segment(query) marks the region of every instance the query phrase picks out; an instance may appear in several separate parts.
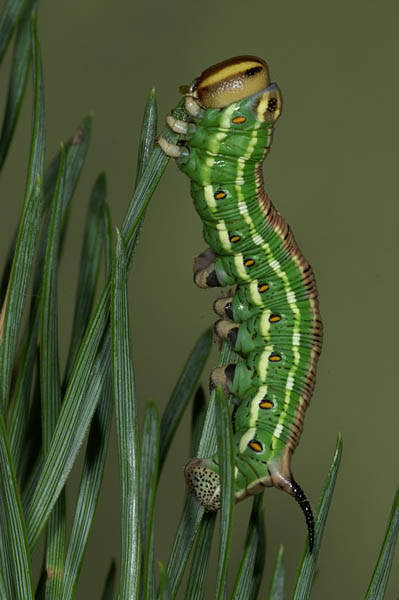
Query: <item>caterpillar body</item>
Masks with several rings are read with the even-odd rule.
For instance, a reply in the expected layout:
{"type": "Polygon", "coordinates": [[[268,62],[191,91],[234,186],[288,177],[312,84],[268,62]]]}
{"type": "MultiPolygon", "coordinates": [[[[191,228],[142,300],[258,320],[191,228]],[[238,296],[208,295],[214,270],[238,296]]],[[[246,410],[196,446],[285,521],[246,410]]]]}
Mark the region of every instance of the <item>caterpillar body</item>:
{"type": "MultiPolygon", "coordinates": [[[[264,191],[262,164],[271,144],[273,127],[281,112],[282,101],[279,87],[270,81],[267,64],[261,59],[251,56],[238,56],[208,68],[184,90],[188,123],[168,116],[167,122],[172,130],[182,135],[177,146],[159,137],[158,142],[166,154],[176,158],[179,168],[191,178],[191,193],[197,211],[203,222],[203,236],[209,246],[194,262],[194,281],[200,288],[234,286],[234,293],[217,299],[213,307],[220,318],[215,325],[216,336],[221,340],[229,342],[241,358],[238,363],[214,369],[211,374],[211,386],[221,385],[236,398],[238,405],[234,418],[235,470],[235,497],[237,501],[260,492],[265,486],[274,486],[287,492],[299,502],[306,518],[310,551],[313,547],[314,521],[310,503],[291,473],[291,457],[301,434],[304,415],[314,387],[317,362],[321,350],[322,330],[315,279],[311,267],[301,253],[288,225],[274,207],[264,191]]],[[[217,454],[213,457],[192,459],[185,468],[186,482],[206,510],[217,510],[220,505],[220,483],[217,454]]]]}

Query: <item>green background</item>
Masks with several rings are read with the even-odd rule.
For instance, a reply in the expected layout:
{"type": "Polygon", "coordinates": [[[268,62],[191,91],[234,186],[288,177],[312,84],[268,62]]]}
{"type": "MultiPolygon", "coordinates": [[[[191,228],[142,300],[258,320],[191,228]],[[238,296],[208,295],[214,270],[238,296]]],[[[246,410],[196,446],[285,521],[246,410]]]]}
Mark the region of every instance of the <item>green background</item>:
{"type": "MultiPolygon", "coordinates": [[[[85,114],[93,110],[95,117],[87,164],[74,200],[74,209],[60,277],[60,305],[61,337],[68,345],[84,216],[91,187],[98,172],[105,169],[114,224],[120,224],[134,184],[138,134],[146,96],[156,86],[161,121],[178,100],[177,88],[217,61],[243,53],[258,55],[268,61],[272,78],[282,89],[284,107],[265,168],[266,188],[276,206],[291,225],[299,245],[315,270],[326,334],[315,393],[306,417],[304,434],[293,461],[294,474],[315,507],[340,430],[344,439],[343,461],[326,530],[313,597],[325,600],[363,598],[374,566],[399,475],[398,442],[399,395],[397,390],[398,332],[398,75],[397,2],[317,1],[286,2],[222,0],[151,2],[140,0],[70,0],[66,2],[40,0],[39,29],[44,66],[48,133],[47,161],[55,154],[60,140],[68,138],[85,114]]],[[[192,282],[192,258],[203,249],[200,223],[190,203],[188,180],[171,163],[151,202],[135,256],[130,282],[131,315],[138,396],[141,408],[150,396],[163,408],[190,349],[201,332],[215,319],[211,307],[215,292],[198,290],[192,282]]],[[[104,485],[77,598],[98,598],[111,557],[119,554],[119,483],[115,449],[107,464],[104,485]]],[[[291,498],[275,490],[268,490],[264,500],[267,529],[267,569],[262,590],[266,590],[279,543],[284,543],[290,586],[306,534],[303,516],[291,498]]],[[[162,477],[157,508],[157,558],[166,563],[180,513],[184,491],[182,469],[188,458],[189,420],[187,416],[179,430],[162,477]]],[[[21,208],[30,135],[30,90],[1,182],[0,253],[4,256],[21,208]]],[[[236,505],[234,569],[243,541],[251,502],[236,505]]],[[[396,556],[387,599],[397,599],[399,580],[396,556]]],[[[2,73],[0,104],[4,106],[7,73],[2,73]]],[[[76,488],[70,485],[68,498],[72,504],[76,488]]],[[[206,373],[217,360],[216,348],[206,373]]]]}

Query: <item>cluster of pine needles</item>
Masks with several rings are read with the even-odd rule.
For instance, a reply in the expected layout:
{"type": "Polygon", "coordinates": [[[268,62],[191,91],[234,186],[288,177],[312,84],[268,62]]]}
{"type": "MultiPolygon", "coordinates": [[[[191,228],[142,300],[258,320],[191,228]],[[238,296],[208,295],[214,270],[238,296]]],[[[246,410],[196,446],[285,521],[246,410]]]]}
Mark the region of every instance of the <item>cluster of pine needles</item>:
{"type": "MultiPolygon", "coordinates": [[[[128,317],[127,276],[144,213],[169,159],[154,144],[157,126],[156,95],[151,91],[145,109],[141,133],[135,188],[121,226],[114,232],[106,199],[106,182],[103,173],[95,180],[87,212],[70,345],[64,373],[60,373],[57,313],[57,276],[72,199],[87,154],[90,138],[91,118],[87,116],[45,170],[45,114],[43,76],[35,16],[37,0],[5,0],[0,18],[0,63],[13,39],[9,86],[0,139],[0,170],[4,165],[20,113],[28,78],[32,72],[33,108],[30,154],[22,213],[4,265],[0,295],[0,600],[68,600],[74,598],[100,491],[113,413],[116,423],[121,492],[121,558],[118,570],[112,562],[104,581],[103,599],[173,599],[179,592],[188,600],[204,598],[216,514],[207,514],[192,495],[187,495],[168,563],[157,565],[154,556],[154,510],[158,481],[172,441],[186,407],[193,402],[191,455],[207,456],[218,449],[221,468],[222,499],[218,564],[214,594],[218,600],[230,597],[236,600],[254,600],[258,598],[265,562],[265,538],[261,494],[254,498],[238,570],[227,584],[234,507],[233,478],[234,457],[229,403],[221,391],[212,392],[208,407],[198,383],[211,347],[212,332],[206,331],[195,344],[161,417],[154,403],[148,402],[142,432],[138,432],[133,367],[128,317]],[[83,441],[87,442],[72,526],[67,533],[64,488],[83,441]],[[41,536],[46,535],[41,574],[35,582],[32,571],[32,554],[41,536]],[[182,591],[183,577],[191,555],[191,565],[182,591]],[[105,273],[105,282],[99,274],[101,264],[105,273]]],[[[321,542],[341,457],[342,444],[339,438],[316,513],[314,551],[309,553],[306,541],[291,596],[295,600],[310,598],[321,542]]],[[[384,597],[399,527],[399,497],[396,493],[379,557],[365,599],[376,600],[384,597]]],[[[282,547],[277,556],[268,594],[269,600],[284,600],[284,568],[282,547]]],[[[166,130],[163,134],[170,142],[176,142],[176,134],[166,130]]],[[[229,359],[229,349],[222,349],[221,365],[229,359]]]]}

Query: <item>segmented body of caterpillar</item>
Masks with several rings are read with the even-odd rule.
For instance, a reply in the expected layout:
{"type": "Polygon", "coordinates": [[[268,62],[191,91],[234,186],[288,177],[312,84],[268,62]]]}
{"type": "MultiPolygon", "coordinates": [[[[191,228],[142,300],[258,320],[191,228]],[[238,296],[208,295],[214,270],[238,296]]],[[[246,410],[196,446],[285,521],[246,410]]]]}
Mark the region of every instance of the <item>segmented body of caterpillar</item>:
{"type": "MultiPolygon", "coordinates": [[[[299,502],[307,521],[310,551],[313,546],[314,528],[312,511],[308,500],[292,476],[290,462],[302,430],[304,414],[314,387],[317,361],[321,350],[322,332],[315,280],[310,266],[301,253],[287,224],[271,203],[263,188],[262,163],[271,145],[273,125],[281,113],[281,95],[278,87],[269,80],[268,67],[262,59],[241,55],[206,69],[185,91],[187,112],[191,115],[188,123],[169,116],[166,120],[172,129],[183,135],[180,144],[174,145],[161,138],[157,141],[167,154],[176,158],[179,168],[189,176],[195,207],[203,222],[203,235],[209,246],[194,262],[194,279],[198,287],[237,286],[231,296],[218,298],[213,307],[221,318],[214,326],[219,340],[227,340],[242,358],[238,363],[213,370],[210,381],[213,386],[221,385],[239,401],[234,417],[235,469],[235,498],[239,500],[259,492],[266,486],[275,486],[289,493],[299,502]]],[[[217,455],[209,458],[192,459],[184,469],[187,483],[202,505],[209,511],[220,507],[220,484],[217,455]]]]}

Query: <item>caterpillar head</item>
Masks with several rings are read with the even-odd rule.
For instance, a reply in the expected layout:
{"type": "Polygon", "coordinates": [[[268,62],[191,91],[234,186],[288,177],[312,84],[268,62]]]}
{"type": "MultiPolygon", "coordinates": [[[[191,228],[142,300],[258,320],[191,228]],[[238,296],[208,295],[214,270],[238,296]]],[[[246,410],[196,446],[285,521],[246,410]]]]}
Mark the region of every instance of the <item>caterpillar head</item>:
{"type": "Polygon", "coordinates": [[[197,498],[201,505],[208,511],[217,511],[220,507],[220,480],[219,475],[208,466],[209,460],[196,458],[191,460],[186,466],[184,472],[187,485],[197,498]]]}
{"type": "Polygon", "coordinates": [[[268,86],[270,82],[268,67],[265,61],[259,58],[252,56],[239,56],[231,58],[212,66],[207,69],[191,84],[190,92],[195,94],[201,105],[207,108],[223,108],[232,103],[255,94],[268,86]]]}
{"type": "Polygon", "coordinates": [[[224,108],[233,103],[255,95],[254,109],[262,121],[272,122],[276,121],[281,111],[281,94],[276,84],[270,84],[270,78],[267,63],[262,59],[252,56],[243,55],[231,58],[210,67],[204,71],[191,85],[188,89],[188,95],[196,99],[205,108],[224,108]]]}

